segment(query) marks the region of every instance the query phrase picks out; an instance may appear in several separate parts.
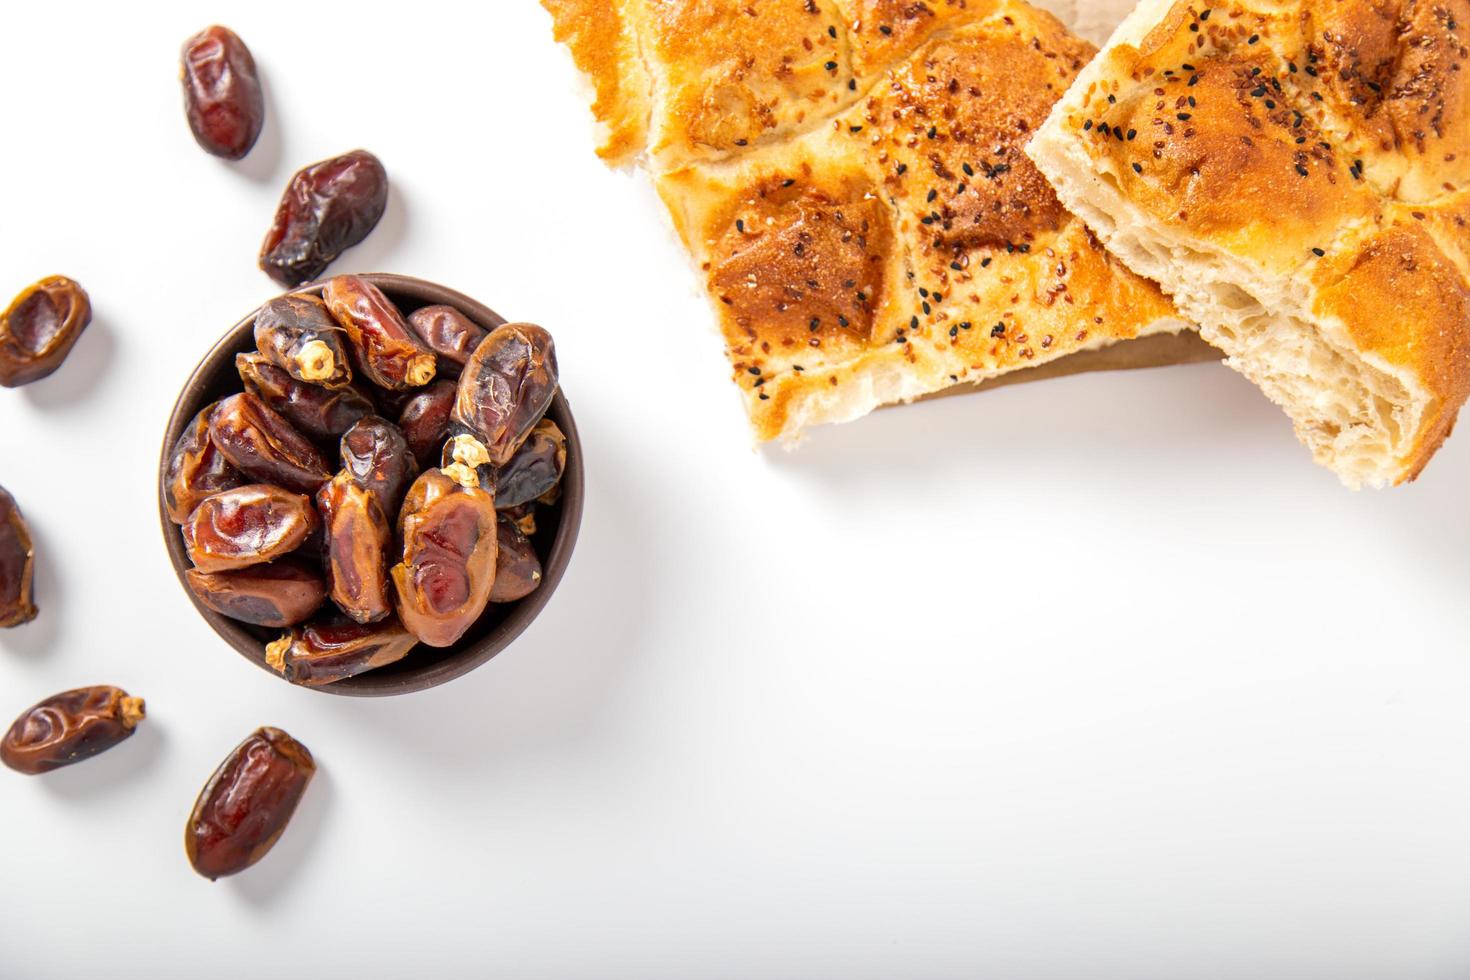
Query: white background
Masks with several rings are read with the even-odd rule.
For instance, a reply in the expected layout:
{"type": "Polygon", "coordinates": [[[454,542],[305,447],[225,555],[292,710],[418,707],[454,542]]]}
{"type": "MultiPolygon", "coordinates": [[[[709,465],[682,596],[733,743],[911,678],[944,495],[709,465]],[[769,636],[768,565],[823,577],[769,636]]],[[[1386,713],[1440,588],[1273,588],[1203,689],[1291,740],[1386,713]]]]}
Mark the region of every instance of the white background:
{"type": "Polygon", "coordinates": [[[1410,980],[1467,976],[1470,956],[1470,436],[1453,439],[1416,486],[1354,495],[1310,462],[1281,413],[1219,365],[1073,378],[903,408],[813,435],[799,452],[753,451],[705,301],[645,179],[598,163],[582,84],[530,0],[459,5],[180,3],[5,6],[0,16],[0,268],[7,297],[44,274],[67,273],[89,288],[97,316],[66,366],[49,380],[0,394],[0,481],[20,501],[38,541],[40,619],[0,636],[0,716],[73,685],[113,682],[147,698],[150,716],[135,738],[103,757],[39,779],[0,771],[0,978],[110,977],[898,977],[1410,980]],[[555,601],[518,643],[479,671],[433,692],[372,703],[291,688],[244,663],[197,618],[168,567],[155,509],[157,446],[178,385],[221,331],[276,290],[253,262],[281,188],[296,167],[362,145],[382,156],[394,185],[386,220],[333,268],[430,277],[553,330],[584,441],[589,493],[580,545],[555,601]],[[265,723],[283,726],[315,751],[321,770],[281,843],[258,867],[215,885],[193,875],[180,846],[185,819],[203,779],[244,734],[265,723]],[[252,46],[268,88],[269,122],[252,156],[235,166],[202,154],[185,128],[176,76],[179,43],[212,20],[232,25],[252,46]]]}

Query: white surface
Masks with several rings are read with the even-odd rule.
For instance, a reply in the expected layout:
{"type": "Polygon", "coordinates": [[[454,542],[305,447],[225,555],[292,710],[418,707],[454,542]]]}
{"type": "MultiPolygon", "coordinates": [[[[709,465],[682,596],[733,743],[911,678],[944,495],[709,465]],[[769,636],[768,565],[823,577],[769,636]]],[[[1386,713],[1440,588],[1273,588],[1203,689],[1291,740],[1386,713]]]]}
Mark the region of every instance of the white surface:
{"type": "Polygon", "coordinates": [[[645,180],[598,164],[579,82],[537,6],[523,0],[456,7],[367,5],[329,34],[342,9],[236,3],[4,7],[0,67],[0,265],[7,295],[40,276],[64,271],[91,290],[97,319],[60,374],[0,398],[0,480],[24,506],[40,545],[40,620],[0,636],[0,716],[75,684],[115,682],[149,700],[142,734],[99,759],[35,780],[0,771],[0,978],[70,979],[103,968],[109,977],[899,977],[1418,980],[1470,972],[1470,506],[1470,437],[1454,438],[1417,486],[1354,496],[1309,462],[1283,417],[1242,380],[1217,365],[1079,378],[898,409],[814,436],[799,454],[754,452],[703,300],[645,180]],[[154,505],[158,442],[178,384],[220,331],[275,290],[252,262],[280,190],[295,167],[362,144],[381,155],[395,184],[387,219],[334,269],[425,275],[553,329],[586,447],[588,505],[576,559],[548,611],[511,650],[470,676],[428,694],[370,703],[293,689],[244,664],[198,620],[167,566],[154,505]],[[212,885],[191,873],[180,846],[183,823],[202,781],[237,740],[261,723],[283,725],[317,753],[321,772],[278,848],[251,872],[212,885]],[[175,75],[178,43],[212,19],[232,25],[252,46],[270,90],[267,131],[247,163],[231,167],[198,151],[183,124],[175,75]]]}

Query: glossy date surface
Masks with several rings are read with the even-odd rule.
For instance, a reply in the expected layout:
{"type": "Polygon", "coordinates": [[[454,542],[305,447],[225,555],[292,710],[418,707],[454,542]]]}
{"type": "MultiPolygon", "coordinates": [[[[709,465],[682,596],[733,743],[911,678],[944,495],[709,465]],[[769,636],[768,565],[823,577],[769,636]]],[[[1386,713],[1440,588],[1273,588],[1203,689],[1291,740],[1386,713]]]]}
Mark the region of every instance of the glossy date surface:
{"type": "Polygon", "coordinates": [[[192,567],[186,571],[186,579],[191,590],[202,603],[214,611],[241,622],[276,628],[293,626],[308,620],[324,603],[327,593],[323,575],[311,565],[295,558],[289,557],[237,570],[208,573],[192,567]]]}
{"type": "Polygon", "coordinates": [[[250,393],[240,393],[221,400],[210,414],[209,437],[230,464],[246,476],[259,482],[273,484],[302,493],[313,493],[332,476],[324,460],[316,448],[283,417],[250,393]]]}
{"type": "Polygon", "coordinates": [[[365,239],[376,225],[387,207],[388,177],[379,159],[365,150],[355,150],[343,155],[313,164],[297,172],[287,186],[261,248],[259,267],[284,287],[292,288],[319,277],[342,252],[365,239]]]}
{"type": "Polygon", "coordinates": [[[457,376],[474,351],[489,333],[454,307],[445,305],[434,305],[417,309],[407,317],[408,323],[418,338],[439,357],[439,374],[446,376],[457,376]]]}
{"type": "Polygon", "coordinates": [[[543,497],[558,486],[565,468],[567,452],[567,442],[565,436],[555,422],[543,418],[533,429],[525,441],[508,463],[496,472],[494,480],[497,507],[504,509],[531,502],[543,497]]]}
{"type": "Polygon", "coordinates": [[[0,761],[13,770],[30,775],[39,774],[78,762],[111,748],[132,735],[138,722],[145,717],[144,702],[113,686],[93,686],[59,693],[37,704],[19,716],[0,742],[0,761]]]}
{"type": "Polygon", "coordinates": [[[230,29],[216,25],[207,28],[187,40],[183,46],[181,75],[187,120],[197,144],[212,155],[232,160],[243,159],[254,145],[261,131],[265,116],[264,98],[253,57],[244,42],[230,29]]]}
{"type": "Polygon", "coordinates": [[[454,381],[436,380],[406,401],[399,415],[398,425],[421,467],[427,467],[438,457],[449,430],[450,416],[456,396],[457,387],[454,381]]]}
{"type": "Polygon", "coordinates": [[[376,497],[345,470],[324,485],[316,499],[323,524],[331,598],[340,610],[357,623],[370,623],[386,618],[394,609],[387,577],[387,551],[392,537],[390,523],[376,497]]]}
{"type": "Polygon", "coordinates": [[[543,567],[529,539],[521,532],[512,519],[501,513],[498,520],[497,542],[498,552],[494,581],[489,600],[495,603],[504,603],[516,601],[530,594],[541,584],[543,567]]]}
{"type": "Polygon", "coordinates": [[[354,349],[359,366],[372,382],[382,388],[398,390],[423,386],[434,378],[436,370],[435,356],[410,329],[397,307],[374,285],[361,277],[346,275],[333,277],[323,288],[323,300],[328,310],[345,331],[354,349]]]}
{"type": "Polygon", "coordinates": [[[178,439],[171,453],[164,480],[165,507],[171,521],[182,525],[196,506],[205,498],[219,491],[242,485],[246,480],[228,461],[209,438],[209,417],[218,403],[210,403],[193,418],[178,439]]]}
{"type": "Polygon", "coordinates": [[[267,646],[266,662],[292,683],[308,686],[324,686],[401,660],[419,642],[394,617],[373,624],[339,621],[314,622],[293,630],[267,646]]]}
{"type": "Polygon", "coordinates": [[[396,426],[377,416],[368,416],[353,425],[340,439],[340,454],[344,470],[376,499],[386,515],[395,515],[410,481],[418,474],[418,463],[404,435],[396,426]]]}
{"type": "Polygon", "coordinates": [[[235,748],[208,780],[196,802],[185,829],[185,852],[195,871],[211,880],[240,872],[259,861],[280,838],[315,772],[315,761],[306,747],[278,728],[261,727],[235,748]]]}
{"type": "Polygon", "coordinates": [[[282,416],[302,433],[319,441],[339,437],[358,421],[376,411],[374,404],[368,397],[351,385],[332,389],[300,381],[259,353],[243,353],[236,356],[236,366],[245,390],[282,416]]]}
{"type": "Polygon", "coordinates": [[[427,645],[446,648],[458,640],[483,613],[494,583],[497,554],[497,521],[493,495],[476,485],[464,486],[437,468],[424,472],[409,490],[400,517],[400,536],[403,542],[403,560],[391,570],[398,614],[405,627],[427,645]]]}
{"type": "Polygon", "coordinates": [[[0,317],[0,386],[17,387],[42,379],[59,368],[91,320],[91,307],[89,297],[79,284],[63,276],[53,276],[37,282],[19,294],[0,317]]]}
{"type": "Polygon", "coordinates": [[[558,373],[552,335],[534,324],[517,323],[504,325],[491,332],[475,351],[461,373],[452,418],[476,434],[488,449],[492,465],[501,466],[508,462],[549,407],[557,389],[558,373]]]}
{"type": "Polygon", "coordinates": [[[34,547],[29,530],[13,497],[0,486],[0,628],[16,627],[32,620],[39,614],[33,595],[34,561],[34,547]]]}
{"type": "Polygon", "coordinates": [[[309,497],[266,484],[252,484],[224,491],[207,498],[196,507],[182,527],[186,552],[197,570],[208,573],[237,570],[283,557],[301,546],[318,527],[317,515],[309,497]]]}
{"type": "Polygon", "coordinates": [[[254,322],[254,338],[259,352],[274,364],[286,371],[296,380],[329,388],[339,388],[351,383],[352,375],[347,349],[348,341],[346,333],[316,296],[285,295],[271,300],[260,309],[254,322]]]}

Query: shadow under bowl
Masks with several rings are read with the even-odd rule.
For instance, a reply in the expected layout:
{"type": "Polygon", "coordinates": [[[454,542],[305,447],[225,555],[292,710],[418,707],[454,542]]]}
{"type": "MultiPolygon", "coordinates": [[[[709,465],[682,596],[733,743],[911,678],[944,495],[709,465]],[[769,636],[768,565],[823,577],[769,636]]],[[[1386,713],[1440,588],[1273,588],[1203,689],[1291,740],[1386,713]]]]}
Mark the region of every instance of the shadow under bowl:
{"type": "MultiPolygon", "coordinates": [[[[560,498],[554,506],[537,508],[537,532],[531,539],[544,568],[540,587],[518,602],[490,605],[477,623],[454,645],[442,649],[420,645],[396,663],[313,690],[339,695],[372,697],[410,693],[438,686],[473,670],[509,646],[542,611],[565,572],[578,535],[584,498],[584,478],[580,440],[569,404],[559,389],[547,414],[566,435],[568,451],[560,498]]],[[[219,636],[251,663],[279,677],[265,662],[265,645],[281,635],[282,630],[240,623],[202,604],[189,587],[184,573],[191,567],[178,526],[169,519],[164,501],[164,485],[171,451],[186,426],[205,405],[243,389],[235,365],[236,354],[254,351],[253,325],[257,309],[241,320],[208,352],[188,378],[174,406],[163,440],[159,474],[159,507],[164,539],[177,578],[199,613],[219,636]]],[[[451,305],[489,331],[507,321],[488,307],[444,286],[410,277],[386,274],[365,274],[361,276],[381,289],[406,316],[422,306],[451,305]]],[[[321,295],[323,281],[290,291],[295,294],[321,295]]]]}

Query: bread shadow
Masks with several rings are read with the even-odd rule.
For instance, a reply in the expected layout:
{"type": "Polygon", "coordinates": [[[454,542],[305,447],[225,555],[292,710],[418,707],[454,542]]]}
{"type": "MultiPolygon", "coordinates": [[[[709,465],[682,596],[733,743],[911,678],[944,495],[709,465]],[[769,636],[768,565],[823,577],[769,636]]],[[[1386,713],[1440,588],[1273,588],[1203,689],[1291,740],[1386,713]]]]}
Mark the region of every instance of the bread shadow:
{"type": "Polygon", "coordinates": [[[470,674],[428,691],[366,704],[357,699],[328,699],[323,709],[338,715],[343,725],[359,729],[363,739],[381,741],[392,755],[410,754],[480,771],[502,760],[522,761],[529,753],[564,751],[596,730],[604,713],[613,710],[639,656],[649,619],[650,595],[657,594],[662,578],[678,569],[677,541],[665,541],[644,526],[635,500],[640,490],[617,482],[618,459],[635,451],[608,444],[611,431],[589,434],[584,423],[584,445],[602,448],[587,451],[585,512],[576,548],[561,584],[539,616],[510,647],[470,674]]]}

